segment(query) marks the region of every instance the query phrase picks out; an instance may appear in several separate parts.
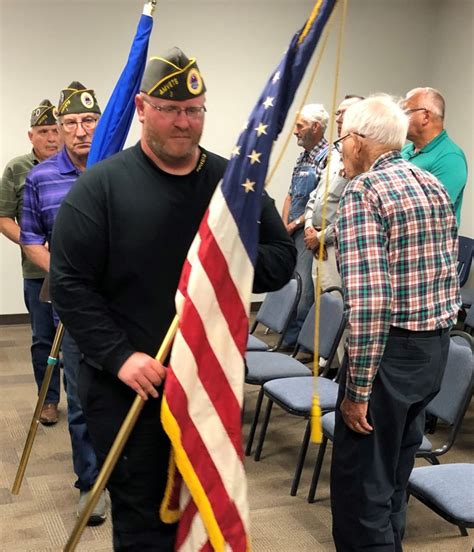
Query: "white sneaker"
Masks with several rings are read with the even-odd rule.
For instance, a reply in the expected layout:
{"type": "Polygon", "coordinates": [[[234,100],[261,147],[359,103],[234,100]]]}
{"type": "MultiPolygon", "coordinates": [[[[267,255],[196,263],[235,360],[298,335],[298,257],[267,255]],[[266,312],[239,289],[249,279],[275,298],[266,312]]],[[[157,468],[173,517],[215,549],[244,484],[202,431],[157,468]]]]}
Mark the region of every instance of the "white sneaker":
{"type": "MultiPolygon", "coordinates": [[[[88,520],[87,525],[91,526],[98,525],[102,523],[106,520],[107,516],[106,511],[106,491],[103,491],[99,499],[88,520]]],[[[77,510],[77,516],[79,517],[81,512],[82,512],[88,502],[91,491],[80,491],[80,497],[77,510]]]]}

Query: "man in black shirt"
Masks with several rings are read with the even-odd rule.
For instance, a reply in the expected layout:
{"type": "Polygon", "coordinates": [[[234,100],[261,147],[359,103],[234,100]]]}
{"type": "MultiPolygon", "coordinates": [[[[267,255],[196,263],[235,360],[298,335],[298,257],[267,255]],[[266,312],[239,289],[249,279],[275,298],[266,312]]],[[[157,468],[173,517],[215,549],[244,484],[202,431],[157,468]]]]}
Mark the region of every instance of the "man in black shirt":
{"type": "MultiPolygon", "coordinates": [[[[63,203],[56,219],[52,242],[51,291],[54,303],[63,322],[78,344],[84,356],[80,377],[80,394],[89,429],[99,461],[103,462],[136,394],[148,399],[108,485],[112,502],[114,550],[173,550],[176,525],[165,525],[159,520],[158,511],[165,489],[170,444],[160,422],[160,387],[165,377],[165,369],[154,357],[175,314],[174,298],[186,255],[215,189],[225,170],[227,160],[199,146],[204,120],[205,87],[195,61],[189,59],[178,49],[173,49],[166,58],[152,58],[148,64],[136,102],[138,117],[143,126],[140,143],[95,166],[82,175],[63,203]]],[[[255,293],[281,288],[291,277],[295,264],[296,252],[271,199],[265,193],[262,205],[259,246],[254,285],[255,293]]]]}

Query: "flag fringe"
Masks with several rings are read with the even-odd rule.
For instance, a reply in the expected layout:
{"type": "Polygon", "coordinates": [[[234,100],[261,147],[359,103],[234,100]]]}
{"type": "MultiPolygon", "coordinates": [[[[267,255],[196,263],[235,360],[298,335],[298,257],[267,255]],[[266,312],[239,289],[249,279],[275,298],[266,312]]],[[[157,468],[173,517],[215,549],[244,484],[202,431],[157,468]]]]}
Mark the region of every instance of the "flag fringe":
{"type": "MultiPolygon", "coordinates": [[[[178,468],[187,487],[198,509],[209,537],[209,539],[215,551],[220,552],[224,552],[225,548],[225,540],[214,514],[210,501],[193,468],[192,464],[181,443],[181,431],[178,424],[171,411],[167,402],[166,397],[163,397],[161,414],[163,426],[171,441],[174,451],[174,461],[175,465],[172,469],[178,468]]],[[[167,509],[168,504],[164,503],[166,498],[170,499],[172,486],[168,490],[167,486],[168,497],[166,494],[160,509],[160,516],[162,510],[171,517],[172,510],[167,509]]],[[[168,478],[169,483],[172,474],[169,471],[168,478]]]]}
{"type": "MultiPolygon", "coordinates": [[[[167,483],[164,496],[160,508],[160,517],[163,522],[171,524],[179,521],[180,516],[179,503],[177,508],[171,507],[171,499],[175,486],[176,465],[173,446],[170,452],[167,483]]],[[[164,398],[162,402],[166,402],[164,398]]]]}
{"type": "Polygon", "coordinates": [[[300,36],[298,42],[298,46],[302,43],[309,31],[320,10],[321,6],[323,0],[316,0],[315,4],[311,13],[300,36]]]}

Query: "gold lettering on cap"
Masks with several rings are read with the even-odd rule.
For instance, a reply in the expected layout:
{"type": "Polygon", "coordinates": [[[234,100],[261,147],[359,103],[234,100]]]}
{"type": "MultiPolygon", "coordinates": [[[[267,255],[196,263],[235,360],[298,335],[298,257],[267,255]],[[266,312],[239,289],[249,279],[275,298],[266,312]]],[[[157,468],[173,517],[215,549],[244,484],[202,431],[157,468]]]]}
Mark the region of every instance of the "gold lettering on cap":
{"type": "Polygon", "coordinates": [[[172,88],[178,85],[179,83],[179,79],[175,77],[171,79],[161,87],[158,89],[159,95],[163,95],[172,88]]]}
{"type": "Polygon", "coordinates": [[[70,98],[69,100],[68,98],[61,107],[61,112],[63,112],[70,106],[71,102],[70,98]]]}

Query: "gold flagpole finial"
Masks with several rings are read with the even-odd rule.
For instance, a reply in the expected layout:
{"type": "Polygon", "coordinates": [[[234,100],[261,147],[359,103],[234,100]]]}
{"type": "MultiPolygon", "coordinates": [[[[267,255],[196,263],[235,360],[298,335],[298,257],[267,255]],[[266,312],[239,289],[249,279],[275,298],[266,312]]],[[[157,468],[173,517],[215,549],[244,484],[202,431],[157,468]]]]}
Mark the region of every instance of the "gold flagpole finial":
{"type": "Polygon", "coordinates": [[[143,15],[146,15],[153,16],[157,3],[158,0],[149,0],[144,6],[143,11],[143,15]]]}

